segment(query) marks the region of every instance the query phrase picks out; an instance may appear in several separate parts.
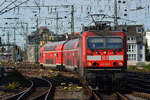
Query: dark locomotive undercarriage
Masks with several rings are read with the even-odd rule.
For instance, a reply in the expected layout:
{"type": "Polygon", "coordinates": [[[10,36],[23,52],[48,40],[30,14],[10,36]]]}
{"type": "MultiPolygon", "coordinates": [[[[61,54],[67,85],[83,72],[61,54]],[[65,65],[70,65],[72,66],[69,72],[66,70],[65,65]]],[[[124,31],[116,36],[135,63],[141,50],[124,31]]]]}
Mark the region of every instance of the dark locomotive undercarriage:
{"type": "Polygon", "coordinates": [[[98,69],[94,68],[96,69],[86,68],[88,69],[84,69],[84,75],[82,72],[81,76],[82,74],[84,78],[93,89],[99,88],[98,89],[101,91],[111,91],[120,90],[124,88],[125,88],[126,84],[126,69],[123,69],[113,68],[113,71],[112,68],[106,68],[108,69],[104,68],[98,69]]]}

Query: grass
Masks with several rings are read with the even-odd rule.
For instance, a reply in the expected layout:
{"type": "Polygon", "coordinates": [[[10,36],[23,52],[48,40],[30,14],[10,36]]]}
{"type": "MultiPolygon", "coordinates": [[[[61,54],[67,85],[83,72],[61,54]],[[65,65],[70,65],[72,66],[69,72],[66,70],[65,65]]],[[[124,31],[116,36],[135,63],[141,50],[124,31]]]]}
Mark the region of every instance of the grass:
{"type": "Polygon", "coordinates": [[[143,66],[143,68],[149,71],[150,71],[150,64],[143,66]]]}
{"type": "Polygon", "coordinates": [[[150,64],[146,65],[144,63],[140,63],[140,64],[137,65],[139,66],[128,66],[128,71],[132,71],[143,72],[150,72],[150,64]],[[139,67],[139,68],[138,69],[138,67],[139,67]]]}
{"type": "Polygon", "coordinates": [[[128,66],[128,71],[132,71],[136,70],[136,66],[128,66]]]}

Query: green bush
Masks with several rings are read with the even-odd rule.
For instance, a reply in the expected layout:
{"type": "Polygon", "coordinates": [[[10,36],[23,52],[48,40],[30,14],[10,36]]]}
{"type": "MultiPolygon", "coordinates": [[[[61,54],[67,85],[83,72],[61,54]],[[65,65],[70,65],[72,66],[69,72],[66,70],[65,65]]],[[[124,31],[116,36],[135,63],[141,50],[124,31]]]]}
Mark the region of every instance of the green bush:
{"type": "Polygon", "coordinates": [[[128,70],[131,71],[136,70],[136,66],[128,66],[128,70]]]}
{"type": "Polygon", "coordinates": [[[145,64],[144,69],[146,69],[150,71],[150,64],[146,65],[145,64]]]}
{"type": "Polygon", "coordinates": [[[133,71],[146,72],[150,72],[150,64],[146,65],[145,63],[139,63],[138,66],[128,66],[128,71],[133,71]],[[140,67],[142,68],[137,68],[140,67]]]}

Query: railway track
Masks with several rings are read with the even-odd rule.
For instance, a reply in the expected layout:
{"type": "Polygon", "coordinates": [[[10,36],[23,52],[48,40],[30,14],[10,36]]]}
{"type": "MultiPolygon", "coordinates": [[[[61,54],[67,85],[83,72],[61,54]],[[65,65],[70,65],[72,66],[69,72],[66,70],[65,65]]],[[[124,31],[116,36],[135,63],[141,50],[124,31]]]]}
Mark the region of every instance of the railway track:
{"type": "Polygon", "coordinates": [[[90,100],[129,100],[127,97],[122,94],[118,92],[114,92],[110,94],[102,93],[98,91],[92,90],[92,88],[88,87],[87,88],[88,90],[91,95],[88,96],[91,96],[90,100]]]}
{"type": "Polygon", "coordinates": [[[32,78],[33,85],[30,90],[22,94],[17,100],[47,100],[50,94],[50,92],[52,88],[52,84],[47,80],[46,79],[34,78],[33,80],[32,78]]]}
{"type": "Polygon", "coordinates": [[[26,89],[21,92],[14,95],[10,96],[6,98],[3,99],[7,100],[17,100],[17,98],[18,98],[24,93],[28,91],[32,88],[33,84],[33,82],[32,81],[28,81],[30,82],[30,86],[26,89]]]}
{"type": "MultiPolygon", "coordinates": [[[[135,92],[128,95],[130,95],[134,96],[134,98],[142,97],[143,98],[150,99],[150,95],[145,93],[150,93],[148,88],[149,88],[150,85],[148,84],[150,84],[149,79],[150,75],[149,73],[145,74],[141,73],[140,74],[136,72],[137,73],[130,72],[128,73],[127,74],[127,80],[129,80],[128,84],[129,83],[130,84],[128,88],[131,88],[129,89],[137,91],[139,92],[135,92]]],[[[88,98],[92,98],[89,100],[133,100],[135,99],[131,99],[127,97],[123,92],[123,94],[119,92],[114,92],[110,94],[101,93],[97,91],[93,91],[92,89],[88,88],[87,88],[89,92],[88,98]]],[[[22,96],[22,98],[25,98],[26,96],[26,95],[30,95],[31,96],[33,100],[40,98],[42,98],[44,100],[44,98],[46,95],[46,93],[40,96],[40,95],[36,97],[34,97],[34,94],[30,94],[30,92],[27,92],[27,94],[25,93],[24,92],[25,96],[22,96]]],[[[27,71],[35,68],[29,67],[26,72],[29,72],[27,71]]],[[[40,94],[40,90],[39,92],[36,94],[40,94]]],[[[17,99],[19,100],[23,100],[25,99],[17,99]]],[[[47,98],[49,97],[47,93],[47,98]]],[[[29,99],[28,98],[26,99],[29,100],[30,98],[29,96],[29,99]]],[[[22,68],[25,69],[27,68],[22,68]]],[[[60,83],[59,81],[58,83],[60,83]]],[[[34,90],[36,90],[35,88],[34,90]]]]}
{"type": "Polygon", "coordinates": [[[47,100],[51,99],[50,94],[51,96],[51,91],[53,86],[51,82],[49,80],[41,78],[32,78],[31,80],[30,78],[31,84],[31,86],[27,89],[26,90],[19,93],[6,99],[7,100],[47,100]]]}
{"type": "Polygon", "coordinates": [[[91,99],[89,100],[149,100],[150,99],[150,95],[148,94],[136,92],[130,93],[132,94],[129,94],[125,95],[127,94],[122,94],[119,92],[115,92],[111,94],[107,94],[95,92],[93,92],[93,94],[91,95],[93,95],[91,99]]]}
{"type": "Polygon", "coordinates": [[[150,73],[147,73],[147,74],[139,72],[140,73],[136,72],[130,72],[128,73],[127,73],[128,87],[129,88],[135,91],[141,92],[150,93],[150,73]]]}

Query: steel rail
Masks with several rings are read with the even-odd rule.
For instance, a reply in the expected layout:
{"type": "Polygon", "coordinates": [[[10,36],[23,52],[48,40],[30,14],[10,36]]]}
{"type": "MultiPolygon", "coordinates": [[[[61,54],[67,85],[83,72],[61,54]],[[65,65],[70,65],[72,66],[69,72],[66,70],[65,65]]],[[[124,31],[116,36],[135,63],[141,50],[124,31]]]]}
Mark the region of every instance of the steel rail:
{"type": "MultiPolygon", "coordinates": [[[[42,100],[40,99],[44,100],[48,100],[48,97],[51,91],[52,87],[52,83],[49,81],[45,79],[41,78],[36,78],[39,79],[41,81],[46,82],[47,86],[48,85],[48,89],[47,89],[43,92],[41,94],[37,95],[34,97],[32,97],[32,100],[36,100],[38,99],[42,100]],[[49,84],[47,84],[47,83],[48,83],[49,84]]],[[[31,88],[27,91],[22,94],[17,100],[26,100],[29,95],[33,94],[32,90],[33,92],[35,88],[39,88],[37,87],[39,86],[36,87],[34,81],[33,84],[31,88]]]]}
{"type": "Polygon", "coordinates": [[[39,98],[39,99],[42,98],[44,99],[42,100],[48,100],[48,97],[52,88],[52,83],[49,81],[45,79],[41,78],[38,78],[45,81],[49,84],[49,89],[41,94],[39,95],[38,95],[31,100],[35,100],[39,98]]]}
{"type": "Polygon", "coordinates": [[[17,98],[17,100],[22,100],[22,97],[28,92],[32,90],[30,89],[32,89],[34,85],[33,81],[30,80],[32,84],[24,93],[17,98]]]}
{"type": "Polygon", "coordinates": [[[48,98],[52,89],[53,86],[51,82],[45,79],[45,80],[49,82],[50,86],[50,88],[49,88],[47,93],[45,97],[45,100],[48,100],[48,98]]]}

